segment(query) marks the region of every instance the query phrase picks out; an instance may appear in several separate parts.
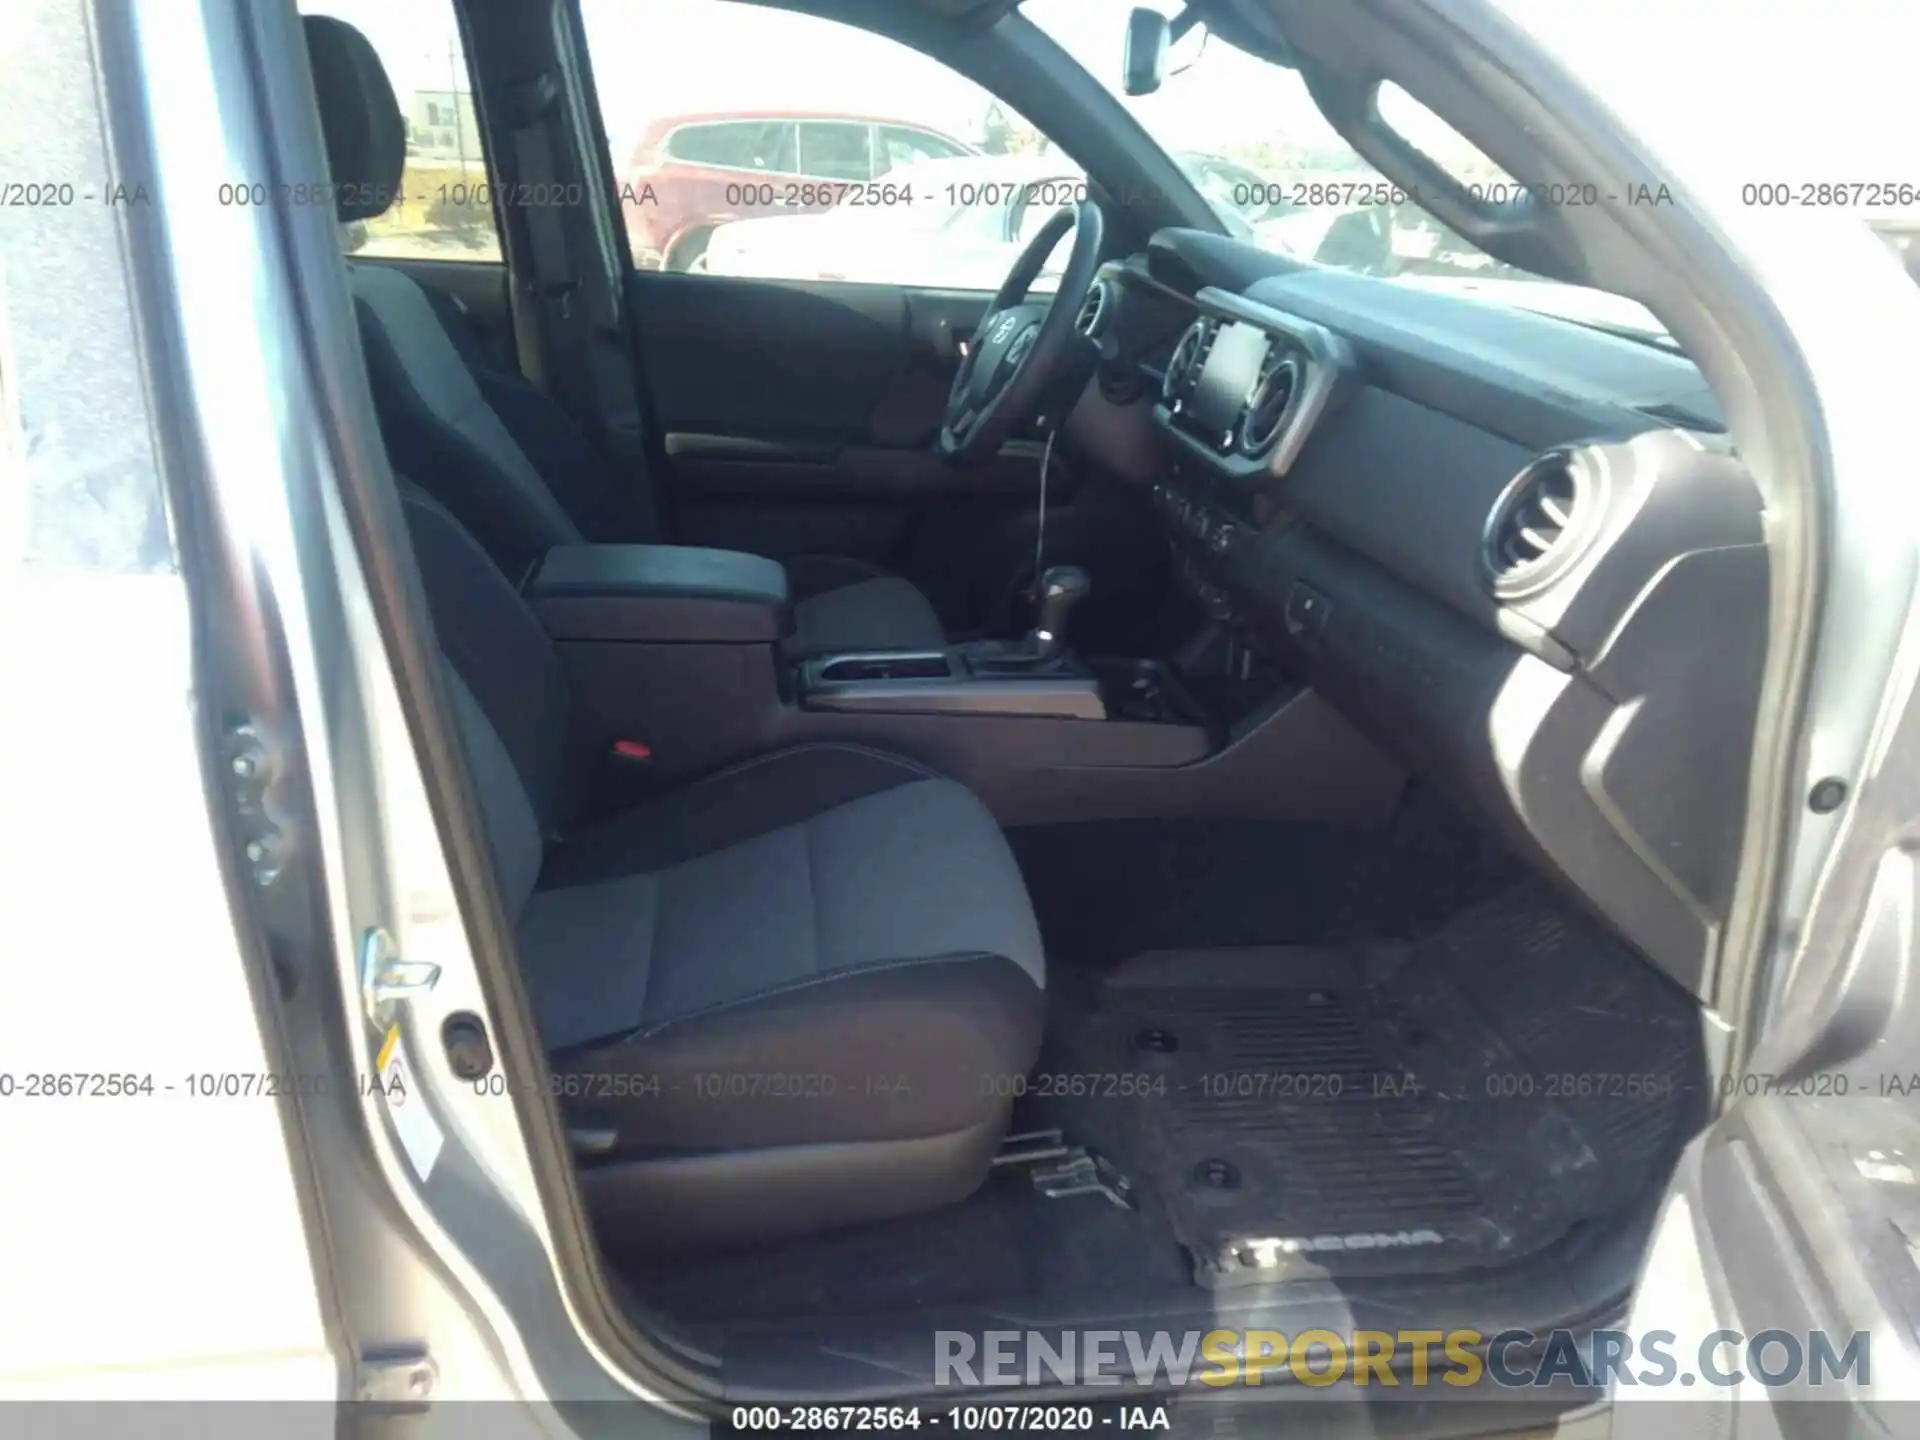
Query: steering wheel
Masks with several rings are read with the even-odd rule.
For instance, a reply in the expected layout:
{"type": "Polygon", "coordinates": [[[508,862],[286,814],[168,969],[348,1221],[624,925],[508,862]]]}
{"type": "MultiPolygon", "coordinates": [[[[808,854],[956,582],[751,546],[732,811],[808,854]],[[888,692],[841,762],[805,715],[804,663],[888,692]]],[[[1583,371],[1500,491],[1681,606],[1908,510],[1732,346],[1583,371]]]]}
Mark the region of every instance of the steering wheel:
{"type": "Polygon", "coordinates": [[[1073,346],[1084,338],[1075,324],[1096,276],[1103,242],[1104,218],[1096,202],[1085,200],[1057,211],[1023,250],[996,295],[974,336],[953,383],[937,445],[938,454],[955,465],[979,463],[992,457],[1017,426],[1034,418],[1073,346]],[[1070,228],[1075,232],[1071,253],[1054,295],[1029,301],[1028,292],[1056,245],[1070,228]]]}

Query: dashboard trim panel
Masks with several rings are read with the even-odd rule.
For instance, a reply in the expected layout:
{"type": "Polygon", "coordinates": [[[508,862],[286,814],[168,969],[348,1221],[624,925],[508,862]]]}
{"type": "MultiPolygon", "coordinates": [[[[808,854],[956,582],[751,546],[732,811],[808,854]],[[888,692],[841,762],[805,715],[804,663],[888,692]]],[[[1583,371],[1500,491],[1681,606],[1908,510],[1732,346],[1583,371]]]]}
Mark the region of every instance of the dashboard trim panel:
{"type": "MultiPolygon", "coordinates": [[[[1249,324],[1289,343],[1304,355],[1303,374],[1288,415],[1266,454],[1257,457],[1213,448],[1180,426],[1164,401],[1155,402],[1154,418],[1164,433],[1217,470],[1239,481],[1277,480],[1285,476],[1354,367],[1354,350],[1343,337],[1315,322],[1214,287],[1204,287],[1191,302],[1203,317],[1249,324]]],[[[1233,433],[1237,439],[1240,427],[1236,420],[1233,433]]]]}

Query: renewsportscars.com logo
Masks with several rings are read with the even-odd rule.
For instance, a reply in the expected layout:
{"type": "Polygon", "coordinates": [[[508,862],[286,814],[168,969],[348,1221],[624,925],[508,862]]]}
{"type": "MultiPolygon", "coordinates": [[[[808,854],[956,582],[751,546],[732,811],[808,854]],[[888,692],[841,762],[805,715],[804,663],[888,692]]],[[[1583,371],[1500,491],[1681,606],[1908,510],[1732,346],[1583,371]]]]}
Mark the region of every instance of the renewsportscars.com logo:
{"type": "Polygon", "coordinates": [[[1131,1385],[1140,1388],[1252,1386],[1292,1382],[1319,1387],[1341,1384],[1382,1389],[1428,1386],[1530,1388],[1570,1382],[1582,1386],[1733,1388],[1745,1384],[1867,1387],[1871,1382],[1870,1335],[1860,1331],[1838,1340],[1823,1332],[1718,1330],[1687,1346],[1673,1331],[1556,1331],[1544,1336],[1516,1329],[1488,1336],[1476,1330],[1335,1331],[1313,1328],[1289,1335],[1273,1330],[1157,1332],[1111,1330],[935,1332],[935,1386],[1131,1385]]]}

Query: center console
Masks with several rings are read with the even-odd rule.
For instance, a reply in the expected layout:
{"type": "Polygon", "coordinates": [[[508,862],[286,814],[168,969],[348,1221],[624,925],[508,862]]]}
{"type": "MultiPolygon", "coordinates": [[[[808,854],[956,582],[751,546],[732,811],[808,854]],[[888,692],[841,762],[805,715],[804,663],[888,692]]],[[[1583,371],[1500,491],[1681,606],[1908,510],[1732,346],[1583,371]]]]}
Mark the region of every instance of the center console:
{"type": "Polygon", "coordinates": [[[1090,592],[1090,579],[1079,567],[1056,567],[1044,573],[1034,629],[1019,641],[978,640],[933,651],[837,655],[807,661],[802,668],[799,689],[800,704],[818,710],[916,713],[1027,715],[1087,720],[1109,718],[1101,682],[1093,668],[1070,652],[1066,642],[1072,611],[1090,592]]]}
{"type": "MultiPolygon", "coordinates": [[[[572,762],[605,777],[597,802],[608,812],[784,747],[806,744],[871,745],[913,758],[971,787],[1003,826],[1174,816],[1238,817],[1369,825],[1385,821],[1405,773],[1284,667],[1268,664],[1244,600],[1263,584],[1267,537],[1279,521],[1272,493],[1353,368],[1345,343],[1312,323],[1207,289],[1161,380],[1141,474],[1166,524],[1178,583],[1210,617],[1178,655],[1162,658],[1083,656],[1068,643],[1072,612],[1091,587],[1085,571],[1061,566],[1044,572],[1031,629],[1019,639],[975,639],[910,650],[795,657],[788,577],[780,563],[743,553],[668,546],[563,546],[549,553],[524,586],[569,677],[572,762]]],[[[1316,626],[1322,613],[1308,596],[1297,623],[1316,626]]]]}
{"type": "Polygon", "coordinates": [[[1046,572],[1033,628],[1022,638],[972,640],[921,650],[792,657],[784,644],[792,629],[786,573],[777,562],[735,552],[659,546],[566,546],[550,551],[523,589],[570,678],[574,764],[603,775],[602,800],[610,810],[759,754],[802,743],[868,743],[919,759],[972,787],[1005,825],[1186,813],[1275,815],[1348,821],[1389,804],[1399,777],[1309,692],[1276,691],[1249,710],[1192,693],[1174,666],[1148,659],[1082,657],[1067,644],[1071,611],[1090,588],[1085,572],[1063,566],[1046,572]]]}
{"type": "Polygon", "coordinates": [[[841,655],[804,662],[798,692],[801,705],[816,710],[916,713],[1030,715],[1100,721],[1108,716],[1097,677],[1085,665],[1070,660],[1038,671],[995,670],[992,663],[1001,651],[991,641],[936,651],[841,655]]]}

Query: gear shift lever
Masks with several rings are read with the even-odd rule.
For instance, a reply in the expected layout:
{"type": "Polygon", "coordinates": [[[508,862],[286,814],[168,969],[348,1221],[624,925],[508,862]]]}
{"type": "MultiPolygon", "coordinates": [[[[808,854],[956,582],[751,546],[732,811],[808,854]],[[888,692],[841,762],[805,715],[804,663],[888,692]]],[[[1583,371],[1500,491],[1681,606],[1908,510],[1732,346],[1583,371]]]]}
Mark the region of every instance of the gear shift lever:
{"type": "Polygon", "coordinates": [[[1079,668],[1066,657],[1066,634],[1072,611],[1090,593],[1091,585],[1087,572],[1079,566],[1048,567],[1041,576],[1034,627],[1028,635],[1017,641],[991,639],[972,641],[960,647],[963,665],[972,674],[986,676],[1077,676],[1079,668]]]}
{"type": "Polygon", "coordinates": [[[1041,577],[1035,624],[1031,644],[1035,657],[1044,662],[1055,659],[1064,651],[1067,629],[1072,612],[1090,593],[1090,578],[1084,568],[1077,566],[1056,566],[1047,568],[1041,577]]]}

